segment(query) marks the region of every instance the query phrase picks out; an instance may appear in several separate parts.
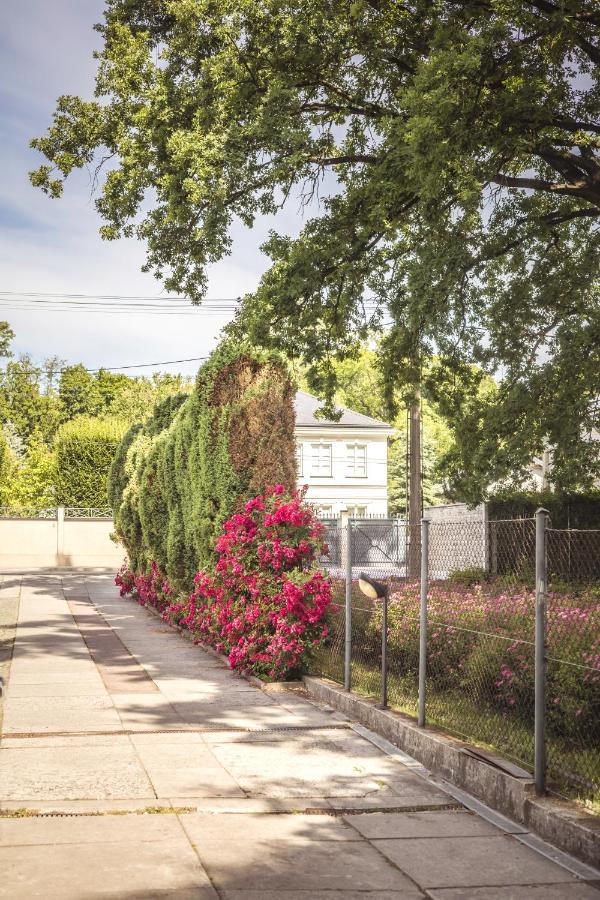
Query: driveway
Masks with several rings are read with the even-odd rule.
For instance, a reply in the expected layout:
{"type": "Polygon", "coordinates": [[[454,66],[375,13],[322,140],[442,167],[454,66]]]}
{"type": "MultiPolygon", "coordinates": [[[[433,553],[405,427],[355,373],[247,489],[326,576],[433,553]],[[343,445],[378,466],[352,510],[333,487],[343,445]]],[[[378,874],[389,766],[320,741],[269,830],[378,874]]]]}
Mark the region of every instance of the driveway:
{"type": "Polygon", "coordinates": [[[464,808],[409,758],[383,752],[366,731],[335,712],[293,692],[266,695],[131,601],[120,599],[111,577],[77,572],[64,575],[0,575],[0,621],[5,649],[0,658],[0,675],[4,677],[2,737],[0,744],[0,898],[152,898],[254,900],[516,900],[600,900],[591,871],[564,868],[525,844],[517,826],[500,828],[464,808]]]}

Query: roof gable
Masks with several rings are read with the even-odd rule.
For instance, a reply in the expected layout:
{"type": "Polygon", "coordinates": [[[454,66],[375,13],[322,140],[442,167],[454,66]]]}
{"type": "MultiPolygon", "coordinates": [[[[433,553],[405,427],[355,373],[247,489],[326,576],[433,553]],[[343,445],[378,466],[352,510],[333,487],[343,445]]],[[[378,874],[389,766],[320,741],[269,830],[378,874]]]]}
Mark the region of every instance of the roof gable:
{"type": "Polygon", "coordinates": [[[391,426],[384,422],[346,408],[341,408],[342,415],[339,421],[335,422],[331,420],[316,417],[316,413],[322,404],[318,398],[302,391],[297,391],[295,398],[296,427],[334,427],[338,426],[355,428],[360,427],[372,429],[390,429],[391,426]]]}

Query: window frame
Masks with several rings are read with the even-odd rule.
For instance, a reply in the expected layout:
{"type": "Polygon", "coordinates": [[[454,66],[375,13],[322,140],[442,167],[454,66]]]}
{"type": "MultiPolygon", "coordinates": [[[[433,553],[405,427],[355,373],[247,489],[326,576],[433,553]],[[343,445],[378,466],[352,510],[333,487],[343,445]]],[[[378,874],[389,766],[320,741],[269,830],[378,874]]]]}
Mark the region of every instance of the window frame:
{"type": "Polygon", "coordinates": [[[310,471],[311,477],[322,478],[333,478],[333,446],[332,442],[322,441],[317,441],[315,442],[311,442],[311,467],[310,471]],[[328,448],[329,452],[329,464],[327,473],[320,472],[321,454],[321,448],[328,448]],[[319,448],[318,453],[318,461],[319,463],[318,470],[315,469],[315,448],[319,448]]]}
{"type": "Polygon", "coordinates": [[[296,460],[298,472],[298,476],[303,479],[304,475],[304,442],[300,441],[296,441],[296,460]]]}
{"type": "Polygon", "coordinates": [[[354,441],[356,442],[346,442],[346,477],[351,478],[368,478],[368,444],[365,442],[354,441]],[[359,448],[364,450],[364,462],[363,471],[360,475],[356,470],[356,451],[359,448]],[[352,471],[349,457],[352,450],[352,471]]]}

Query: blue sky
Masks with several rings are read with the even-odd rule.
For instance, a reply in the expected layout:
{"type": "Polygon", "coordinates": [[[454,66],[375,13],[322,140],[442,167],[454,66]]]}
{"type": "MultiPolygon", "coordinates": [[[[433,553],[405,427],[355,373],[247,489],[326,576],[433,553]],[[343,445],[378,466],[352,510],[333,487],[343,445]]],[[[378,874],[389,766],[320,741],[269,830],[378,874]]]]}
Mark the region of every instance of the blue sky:
{"type": "MultiPolygon", "coordinates": [[[[28,146],[30,138],[43,134],[51,118],[56,98],[63,93],[92,96],[95,67],[92,53],[99,40],[92,26],[102,18],[103,0],[4,0],[0,14],[0,291],[23,291],[160,296],[162,287],[152,276],[139,271],[144,260],[144,247],[134,240],[105,243],[98,235],[99,219],[94,206],[87,172],[78,172],[69,178],[63,197],[55,202],[29,185],[28,172],[39,165],[43,158],[28,146]]],[[[89,367],[122,365],[205,355],[214,347],[225,319],[218,317],[115,315],[21,310],[0,312],[17,334],[12,350],[31,353],[37,361],[54,353],[69,361],[81,361],[89,367]]],[[[274,221],[260,221],[251,232],[239,225],[233,227],[233,253],[210,270],[209,297],[236,297],[255,287],[268,262],[258,249],[274,221]]],[[[295,202],[277,219],[277,228],[295,234],[302,225],[295,202]]],[[[165,368],[191,374],[197,367],[196,363],[165,368]]]]}

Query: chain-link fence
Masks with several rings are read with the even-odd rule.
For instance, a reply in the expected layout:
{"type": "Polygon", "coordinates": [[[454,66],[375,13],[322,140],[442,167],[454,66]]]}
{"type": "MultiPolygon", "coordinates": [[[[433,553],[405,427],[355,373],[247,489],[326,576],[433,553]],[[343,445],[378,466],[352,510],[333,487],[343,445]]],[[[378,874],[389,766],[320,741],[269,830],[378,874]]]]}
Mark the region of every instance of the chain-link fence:
{"type": "Polygon", "coordinates": [[[411,530],[403,520],[349,521],[347,525],[327,522],[330,555],[323,560],[332,578],[338,611],[333,620],[329,642],[315,662],[316,670],[356,691],[376,698],[465,739],[492,748],[531,772],[535,767],[539,786],[546,774],[551,790],[600,803],[600,531],[560,531],[545,527],[545,515],[537,523],[543,530],[536,571],[536,520],[433,522],[411,530]],[[369,599],[359,585],[360,573],[379,584],[379,594],[387,593],[387,626],[383,648],[384,597],[369,599]],[[536,705],[536,678],[544,700],[536,705]],[[538,656],[536,665],[536,609],[538,656]]]}
{"type": "Polygon", "coordinates": [[[547,546],[548,590],[546,600],[546,748],[548,777],[560,792],[575,791],[583,796],[595,797],[600,809],[600,530],[562,530],[547,528],[547,546]]]}

